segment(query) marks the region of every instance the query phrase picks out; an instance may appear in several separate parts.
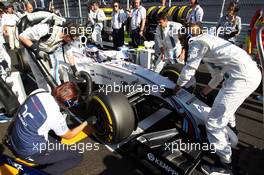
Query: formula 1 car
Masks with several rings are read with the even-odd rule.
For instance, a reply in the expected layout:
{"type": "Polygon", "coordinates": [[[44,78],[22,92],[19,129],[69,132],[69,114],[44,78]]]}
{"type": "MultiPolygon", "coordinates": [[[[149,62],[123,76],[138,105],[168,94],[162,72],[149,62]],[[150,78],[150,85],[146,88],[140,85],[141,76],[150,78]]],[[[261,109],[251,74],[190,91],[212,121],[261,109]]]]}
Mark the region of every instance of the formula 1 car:
{"type": "MultiPolygon", "coordinates": [[[[143,165],[145,171],[157,174],[190,174],[195,168],[201,160],[203,149],[214,151],[212,146],[207,142],[203,126],[210,108],[198,99],[192,94],[183,89],[173,96],[167,98],[161,97],[166,88],[174,89],[175,85],[170,79],[150,70],[122,59],[122,54],[116,51],[93,51],[89,48],[82,52],[74,52],[77,72],[70,80],[79,83],[83,98],[83,103],[71,109],[69,114],[80,123],[90,117],[91,119],[91,126],[94,131],[93,135],[111,151],[115,151],[121,154],[130,156],[135,159],[143,165]]],[[[54,82],[46,70],[42,67],[41,62],[36,61],[50,85],[54,87],[54,82]]],[[[236,136],[231,129],[227,127],[231,140],[231,145],[235,146],[238,141],[236,136]]],[[[61,66],[71,75],[70,65],[65,63],[61,66]]]]}
{"type": "MultiPolygon", "coordinates": [[[[117,51],[98,51],[92,52],[90,48],[84,51],[84,54],[75,52],[76,63],[75,65],[78,71],[87,76],[86,81],[91,81],[87,84],[93,84],[93,91],[90,95],[85,114],[88,116],[96,116],[96,121],[93,127],[96,138],[107,146],[110,150],[119,152],[126,155],[129,155],[138,160],[146,166],[143,167],[150,167],[152,174],[154,169],[167,174],[189,174],[196,166],[200,162],[202,154],[202,146],[208,144],[205,134],[204,125],[210,108],[193,95],[183,89],[174,96],[164,98],[162,95],[166,88],[174,89],[175,85],[170,79],[145,68],[122,59],[122,54],[117,51]],[[188,147],[182,149],[173,147],[183,144],[190,145],[195,143],[198,144],[199,149],[188,147]]],[[[227,127],[231,139],[230,141],[232,146],[237,145],[238,139],[231,129],[227,127]]],[[[64,67],[67,67],[67,63],[64,67]]]]}
{"type": "MultiPolygon", "coordinates": [[[[118,53],[114,51],[103,51],[93,52],[88,49],[83,53],[79,52],[75,52],[77,73],[73,81],[80,81],[80,88],[82,91],[83,103],[76,107],[67,111],[71,116],[79,122],[91,117],[91,126],[94,131],[94,135],[100,142],[105,144],[109,149],[132,157],[136,159],[155,174],[190,174],[199,162],[200,162],[204,146],[210,148],[204,132],[204,125],[210,108],[198,99],[192,94],[183,89],[173,96],[165,98],[161,96],[165,89],[175,88],[175,84],[167,78],[159,74],[135,64],[126,61],[121,58],[117,58],[118,53]],[[181,145],[191,145],[189,146],[181,147],[181,145]]],[[[51,88],[56,87],[56,83],[40,61],[36,60],[36,64],[45,77],[51,88]]],[[[231,146],[237,145],[238,140],[236,136],[231,129],[226,127],[230,137],[231,146]]],[[[63,67],[70,73],[69,64],[65,63],[63,67]]],[[[35,56],[28,50],[32,57],[35,56]]]]}

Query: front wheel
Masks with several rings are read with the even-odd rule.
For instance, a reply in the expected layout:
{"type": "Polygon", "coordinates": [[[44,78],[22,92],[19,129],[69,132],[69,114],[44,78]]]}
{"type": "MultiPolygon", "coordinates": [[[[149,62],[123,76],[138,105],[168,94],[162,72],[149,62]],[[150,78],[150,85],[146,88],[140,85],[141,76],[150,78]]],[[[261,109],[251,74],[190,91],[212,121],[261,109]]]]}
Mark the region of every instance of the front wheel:
{"type": "Polygon", "coordinates": [[[110,93],[106,95],[104,93],[96,92],[92,94],[91,99],[89,103],[88,110],[88,116],[96,116],[97,121],[95,125],[94,124],[95,135],[101,142],[105,143],[109,143],[111,144],[119,142],[125,139],[130,136],[133,131],[135,127],[135,118],[133,110],[126,97],[121,93],[110,93]]]}
{"type": "MultiPolygon", "coordinates": [[[[183,67],[183,65],[177,64],[171,64],[167,65],[162,69],[160,73],[162,76],[166,77],[170,80],[176,84],[179,77],[181,73],[181,71],[183,67]]],[[[187,87],[185,88],[188,92],[193,93],[194,93],[196,85],[196,82],[195,77],[192,77],[190,81],[186,84],[187,87]]]]}
{"type": "Polygon", "coordinates": [[[170,65],[166,65],[161,71],[160,74],[165,77],[169,77],[167,78],[169,79],[175,83],[176,83],[180,75],[182,68],[183,67],[177,64],[168,64],[170,65]]]}

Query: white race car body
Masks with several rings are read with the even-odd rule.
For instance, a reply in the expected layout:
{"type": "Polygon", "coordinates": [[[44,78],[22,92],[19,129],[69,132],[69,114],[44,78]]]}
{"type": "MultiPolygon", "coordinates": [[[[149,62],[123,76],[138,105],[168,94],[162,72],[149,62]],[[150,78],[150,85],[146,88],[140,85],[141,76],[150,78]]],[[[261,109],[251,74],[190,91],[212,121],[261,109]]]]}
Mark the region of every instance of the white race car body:
{"type": "MultiPolygon", "coordinates": [[[[131,87],[133,86],[140,90],[148,95],[153,95],[162,98],[160,92],[165,91],[164,87],[169,88],[174,88],[175,84],[167,78],[160,75],[151,70],[149,70],[138,65],[125,61],[121,59],[114,59],[110,61],[106,61],[98,62],[91,59],[82,54],[77,54],[78,56],[75,55],[76,61],[76,67],[78,71],[84,71],[89,73],[94,83],[100,85],[105,85],[104,91],[106,94],[115,89],[117,91],[121,91],[125,89],[117,89],[121,87],[120,85],[125,85],[131,87]],[[148,89],[144,89],[144,85],[148,85],[148,89]]],[[[202,102],[193,95],[183,89],[174,96],[163,99],[169,103],[173,108],[182,113],[186,116],[186,132],[188,132],[188,124],[192,123],[192,127],[195,131],[195,139],[200,139],[200,132],[197,125],[203,125],[207,119],[208,114],[211,108],[202,102]]],[[[233,146],[237,144],[238,140],[235,134],[227,126],[227,130],[230,131],[231,141],[233,146]]],[[[112,53],[106,50],[105,53],[111,55],[112,53]]]]}

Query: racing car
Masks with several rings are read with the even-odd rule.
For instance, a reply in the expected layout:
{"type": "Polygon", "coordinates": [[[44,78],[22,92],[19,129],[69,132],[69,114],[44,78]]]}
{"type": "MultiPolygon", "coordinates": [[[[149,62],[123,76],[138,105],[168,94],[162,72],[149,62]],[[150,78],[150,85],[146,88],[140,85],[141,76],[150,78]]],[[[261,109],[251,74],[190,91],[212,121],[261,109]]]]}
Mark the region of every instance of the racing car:
{"type": "MultiPolygon", "coordinates": [[[[178,149],[175,153],[172,149],[166,150],[165,145],[171,145],[178,144],[183,142],[187,144],[192,143],[197,143],[201,145],[207,143],[204,125],[208,115],[210,108],[192,94],[183,89],[174,96],[165,98],[162,94],[166,89],[174,89],[175,83],[168,78],[153,71],[136,64],[127,61],[128,58],[124,56],[119,51],[107,50],[108,51],[98,50],[90,47],[81,52],[74,52],[76,69],[83,74],[86,74],[86,81],[91,81],[87,84],[93,85],[93,91],[90,95],[86,108],[87,110],[85,114],[88,116],[96,116],[97,119],[94,126],[94,134],[98,140],[105,144],[111,151],[116,151],[126,155],[130,155],[140,161],[144,160],[164,173],[169,174],[189,174],[201,160],[202,153],[202,149],[197,150],[187,149],[182,150],[178,149]]],[[[231,140],[230,141],[232,146],[237,145],[238,139],[231,129],[227,127],[231,140]]],[[[65,62],[63,67],[70,67],[65,62]]],[[[67,72],[72,72],[68,68],[67,72]]]]}
{"type": "MultiPolygon", "coordinates": [[[[96,116],[96,120],[91,122],[91,127],[95,130],[93,134],[98,141],[106,145],[110,150],[129,155],[138,160],[146,167],[151,167],[148,169],[154,169],[167,174],[189,174],[201,160],[202,152],[201,146],[197,149],[183,148],[185,149],[177,149],[172,147],[181,143],[198,143],[198,145],[202,145],[207,142],[204,130],[204,123],[210,110],[208,106],[193,95],[183,89],[173,96],[164,98],[161,94],[167,89],[174,89],[175,83],[169,79],[153,71],[136,64],[127,61],[116,51],[97,51],[93,52],[89,48],[82,52],[74,52],[76,60],[76,67],[78,72],[73,81],[81,81],[80,86],[83,97],[83,103],[67,112],[79,122],[83,121],[90,117],[96,116]],[[86,88],[82,88],[84,83],[86,88]]],[[[43,65],[36,58],[35,62],[52,88],[57,85],[43,65]]],[[[237,137],[229,127],[226,127],[230,137],[231,146],[235,146],[238,141],[237,137]]],[[[71,73],[69,64],[65,62],[63,67],[66,71],[71,73]]]]}

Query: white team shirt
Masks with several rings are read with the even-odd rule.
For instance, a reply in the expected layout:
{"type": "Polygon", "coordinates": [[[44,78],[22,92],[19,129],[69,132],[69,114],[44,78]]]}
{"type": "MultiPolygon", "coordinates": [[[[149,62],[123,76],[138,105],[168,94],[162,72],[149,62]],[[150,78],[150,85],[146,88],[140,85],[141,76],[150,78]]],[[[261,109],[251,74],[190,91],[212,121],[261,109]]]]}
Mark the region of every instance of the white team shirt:
{"type": "MultiPolygon", "coordinates": [[[[176,49],[177,51],[177,55],[178,57],[181,52],[181,48],[182,48],[179,38],[179,30],[181,29],[182,25],[182,24],[176,22],[168,21],[167,27],[165,28],[164,29],[159,26],[157,26],[156,31],[156,37],[159,48],[163,47],[165,50],[165,51],[169,52],[176,49]]],[[[167,56],[168,58],[168,55],[164,55],[167,56]]]]}
{"type": "MultiPolygon", "coordinates": [[[[38,132],[39,135],[43,135],[46,140],[48,140],[48,133],[51,129],[52,130],[54,131],[56,135],[61,136],[65,134],[69,129],[67,125],[65,117],[61,114],[59,106],[55,100],[53,96],[50,95],[52,94],[46,93],[40,93],[36,95],[40,100],[42,103],[42,104],[46,110],[47,114],[47,119],[39,129],[38,132]]],[[[32,93],[36,93],[36,91],[32,92],[32,93]]]]}
{"type": "Polygon", "coordinates": [[[258,69],[256,63],[252,59],[247,53],[247,52],[235,45],[225,40],[215,36],[207,34],[203,34],[196,37],[191,38],[189,42],[189,51],[187,60],[186,64],[182,70],[179,78],[177,82],[178,86],[183,86],[189,81],[191,77],[195,75],[195,71],[197,70],[202,59],[209,68],[212,78],[208,84],[212,88],[216,88],[219,83],[225,78],[225,80],[242,79],[242,80],[249,79],[254,79],[255,73],[258,69]]]}
{"type": "Polygon", "coordinates": [[[3,14],[2,19],[2,26],[6,25],[11,26],[15,26],[17,22],[19,19],[15,14],[3,14]]]}
{"type": "Polygon", "coordinates": [[[121,10],[120,8],[119,12],[115,13],[117,12],[113,12],[112,14],[112,18],[111,22],[113,30],[114,29],[119,29],[121,28],[123,23],[127,20],[127,15],[122,8],[121,10]]]}
{"type": "Polygon", "coordinates": [[[40,41],[40,42],[39,46],[41,50],[46,52],[49,53],[54,52],[57,48],[61,46],[63,40],[60,35],[62,31],[62,27],[56,26],[52,26],[52,28],[47,24],[38,24],[28,28],[19,35],[25,37],[33,41],[40,41]],[[46,40],[42,42],[39,40],[50,33],[50,37],[46,40]]]}
{"type": "Polygon", "coordinates": [[[103,21],[107,19],[106,18],[104,11],[102,9],[98,9],[96,12],[90,11],[89,16],[91,20],[91,23],[94,25],[100,25],[101,29],[103,26],[103,21]]]}
{"type": "Polygon", "coordinates": [[[197,6],[193,9],[192,10],[187,17],[187,23],[191,23],[196,24],[194,23],[202,22],[203,18],[204,12],[200,5],[195,5],[197,6]]]}
{"type": "Polygon", "coordinates": [[[141,6],[137,9],[134,8],[131,13],[132,17],[131,18],[131,29],[134,30],[138,28],[139,26],[140,28],[140,24],[143,19],[146,19],[146,9],[142,6],[141,6]]]}

